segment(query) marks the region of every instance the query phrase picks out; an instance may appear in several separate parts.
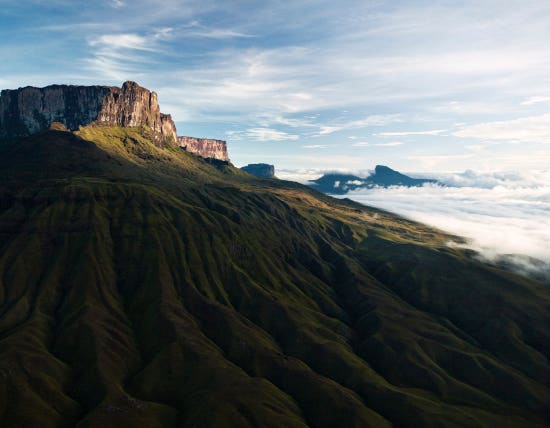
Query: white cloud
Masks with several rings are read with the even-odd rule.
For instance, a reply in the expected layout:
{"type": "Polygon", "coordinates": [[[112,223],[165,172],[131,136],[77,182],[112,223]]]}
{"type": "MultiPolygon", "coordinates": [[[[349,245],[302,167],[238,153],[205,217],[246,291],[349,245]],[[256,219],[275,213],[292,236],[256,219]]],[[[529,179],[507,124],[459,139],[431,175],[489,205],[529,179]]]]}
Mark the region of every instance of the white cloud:
{"type": "Polygon", "coordinates": [[[445,130],[427,130],[423,131],[410,131],[388,132],[381,132],[374,135],[387,137],[396,136],[400,136],[421,135],[439,135],[447,131],[445,130]]]}
{"type": "Polygon", "coordinates": [[[323,171],[315,168],[309,169],[305,168],[299,169],[286,169],[277,169],[276,174],[280,179],[294,181],[305,184],[312,180],[315,180],[323,175],[323,171]]]}
{"type": "Polygon", "coordinates": [[[509,120],[483,123],[466,127],[452,134],[455,136],[465,138],[471,138],[489,140],[499,140],[525,142],[550,142],[550,113],[544,115],[527,117],[509,120]]]}
{"type": "Polygon", "coordinates": [[[246,130],[246,136],[251,139],[257,141],[265,142],[270,141],[275,141],[298,140],[300,136],[269,128],[250,128],[246,130]]]}
{"type": "Polygon", "coordinates": [[[400,187],[385,189],[359,190],[349,193],[345,196],[363,203],[391,211],[470,239],[470,247],[493,259],[504,254],[520,254],[537,258],[550,263],[550,184],[550,172],[480,174],[470,171],[465,173],[439,176],[440,180],[451,185],[458,185],[462,187],[443,187],[432,185],[419,188],[410,188],[400,187]]]}
{"type": "Polygon", "coordinates": [[[371,143],[364,141],[366,142],[361,142],[355,143],[351,146],[360,147],[392,147],[399,146],[404,144],[403,142],[397,141],[381,143],[371,143]]]}
{"type": "Polygon", "coordinates": [[[455,162],[458,160],[466,159],[470,159],[474,157],[474,154],[457,154],[455,155],[415,155],[407,156],[407,159],[413,160],[420,163],[422,167],[427,170],[453,170],[455,162]]]}
{"type": "Polygon", "coordinates": [[[301,146],[302,148],[309,149],[324,149],[330,147],[327,145],[303,145],[305,146],[301,146]]]}
{"type": "Polygon", "coordinates": [[[92,48],[90,57],[83,60],[88,69],[101,73],[102,79],[107,78],[118,81],[126,80],[131,77],[134,81],[141,75],[155,62],[151,56],[161,51],[160,44],[169,38],[173,28],[163,27],[149,34],[145,35],[134,33],[105,34],[97,36],[88,40],[88,45],[92,48]]]}
{"type": "Polygon", "coordinates": [[[199,21],[195,20],[188,24],[183,26],[183,30],[180,34],[185,37],[209,38],[212,39],[241,38],[255,37],[254,35],[248,34],[243,33],[232,29],[222,28],[218,28],[216,27],[212,28],[201,24],[199,21]]]}
{"type": "Polygon", "coordinates": [[[343,127],[339,126],[321,126],[320,128],[319,135],[327,135],[341,130],[344,129],[343,127]]]}
{"type": "Polygon", "coordinates": [[[397,141],[393,141],[395,142],[380,143],[374,144],[374,146],[385,147],[391,147],[400,146],[404,144],[403,142],[397,141]]]}
{"type": "Polygon", "coordinates": [[[126,6],[126,4],[124,1],[120,0],[110,0],[109,3],[112,7],[118,9],[126,6]]]}
{"type": "Polygon", "coordinates": [[[521,101],[521,105],[527,106],[542,103],[550,102],[550,97],[546,96],[534,96],[528,98],[522,102],[521,101]]]}
{"type": "Polygon", "coordinates": [[[466,115],[497,114],[501,114],[512,109],[512,107],[502,105],[502,103],[491,103],[475,101],[470,101],[466,102],[452,100],[454,101],[449,101],[432,108],[436,112],[451,115],[466,115]]]}
{"type": "Polygon", "coordinates": [[[107,48],[111,50],[122,49],[128,49],[149,51],[153,51],[151,40],[150,38],[136,34],[106,34],[94,39],[89,42],[90,46],[96,47],[107,48]]]}
{"type": "Polygon", "coordinates": [[[388,115],[371,115],[363,119],[348,121],[328,126],[321,126],[318,135],[327,135],[338,131],[360,129],[365,128],[371,126],[384,126],[396,122],[400,122],[402,119],[401,115],[397,114],[392,114],[388,115]]]}

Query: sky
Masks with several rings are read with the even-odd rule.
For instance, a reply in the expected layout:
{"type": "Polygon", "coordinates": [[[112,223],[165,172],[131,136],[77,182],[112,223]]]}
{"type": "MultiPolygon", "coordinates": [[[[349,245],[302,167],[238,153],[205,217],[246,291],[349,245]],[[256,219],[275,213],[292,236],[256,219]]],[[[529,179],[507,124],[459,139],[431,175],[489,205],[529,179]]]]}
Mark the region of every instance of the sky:
{"type": "Polygon", "coordinates": [[[60,83],[120,85],[130,79],[158,93],[162,111],[173,115],[179,134],[227,140],[231,161],[238,166],[256,162],[272,163],[283,177],[315,175],[327,170],[365,171],[381,163],[406,172],[517,171],[548,169],[550,153],[550,2],[538,0],[387,1],[379,0],[213,1],[99,0],[95,2],[72,0],[0,0],[0,89],[60,83]]]}

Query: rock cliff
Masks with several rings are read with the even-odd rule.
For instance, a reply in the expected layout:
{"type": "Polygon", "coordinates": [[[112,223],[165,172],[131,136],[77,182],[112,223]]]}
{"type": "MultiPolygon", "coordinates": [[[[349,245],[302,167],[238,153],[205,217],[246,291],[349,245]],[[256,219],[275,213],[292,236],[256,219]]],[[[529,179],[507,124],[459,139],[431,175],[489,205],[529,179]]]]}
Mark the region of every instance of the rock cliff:
{"type": "Polygon", "coordinates": [[[275,170],[274,166],[268,164],[260,163],[258,164],[250,164],[243,167],[241,169],[246,172],[252,175],[262,178],[275,178],[275,170]]]}
{"type": "Polygon", "coordinates": [[[136,83],[127,81],[120,88],[104,86],[82,86],[54,85],[42,88],[28,87],[11,90],[3,90],[0,95],[0,139],[10,139],[33,134],[48,129],[54,121],[64,125],[70,130],[76,130],[79,126],[94,125],[135,127],[144,126],[151,128],[154,140],[159,143],[169,140],[175,141],[177,137],[175,125],[170,115],[161,114],[156,93],[140,86],[136,83]]]}
{"type": "Polygon", "coordinates": [[[229,162],[229,158],[227,150],[227,146],[225,141],[213,139],[207,139],[184,136],[178,136],[178,144],[187,151],[191,153],[195,154],[204,158],[209,158],[229,162]]]}

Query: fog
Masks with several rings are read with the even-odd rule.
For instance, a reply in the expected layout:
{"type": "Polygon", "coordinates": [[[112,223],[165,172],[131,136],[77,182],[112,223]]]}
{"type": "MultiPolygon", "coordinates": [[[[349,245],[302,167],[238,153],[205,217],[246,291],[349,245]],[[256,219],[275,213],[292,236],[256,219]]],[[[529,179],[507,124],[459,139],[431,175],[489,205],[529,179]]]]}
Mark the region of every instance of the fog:
{"type": "Polygon", "coordinates": [[[430,185],[418,188],[395,187],[358,190],[343,196],[371,206],[375,206],[436,227],[469,239],[469,247],[479,252],[486,258],[493,261],[502,259],[502,255],[519,255],[531,257],[541,260],[543,264],[537,263],[524,257],[507,257],[508,261],[512,261],[527,270],[550,270],[550,172],[477,174],[471,170],[460,174],[436,174],[429,177],[439,179],[446,186],[430,185]]]}

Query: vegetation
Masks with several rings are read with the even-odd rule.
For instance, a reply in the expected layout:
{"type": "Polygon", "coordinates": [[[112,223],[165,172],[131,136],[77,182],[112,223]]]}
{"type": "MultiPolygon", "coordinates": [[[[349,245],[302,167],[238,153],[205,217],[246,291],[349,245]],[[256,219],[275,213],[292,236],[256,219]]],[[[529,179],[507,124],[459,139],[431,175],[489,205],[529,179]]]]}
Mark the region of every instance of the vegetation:
{"type": "Polygon", "coordinates": [[[338,201],[295,183],[254,178],[231,166],[216,168],[176,147],[156,147],[147,137],[147,129],[89,127],[73,133],[54,130],[0,147],[0,426],[5,427],[467,427],[550,427],[550,287],[475,260],[467,251],[446,245],[457,238],[390,214],[345,200],[338,201]]]}

